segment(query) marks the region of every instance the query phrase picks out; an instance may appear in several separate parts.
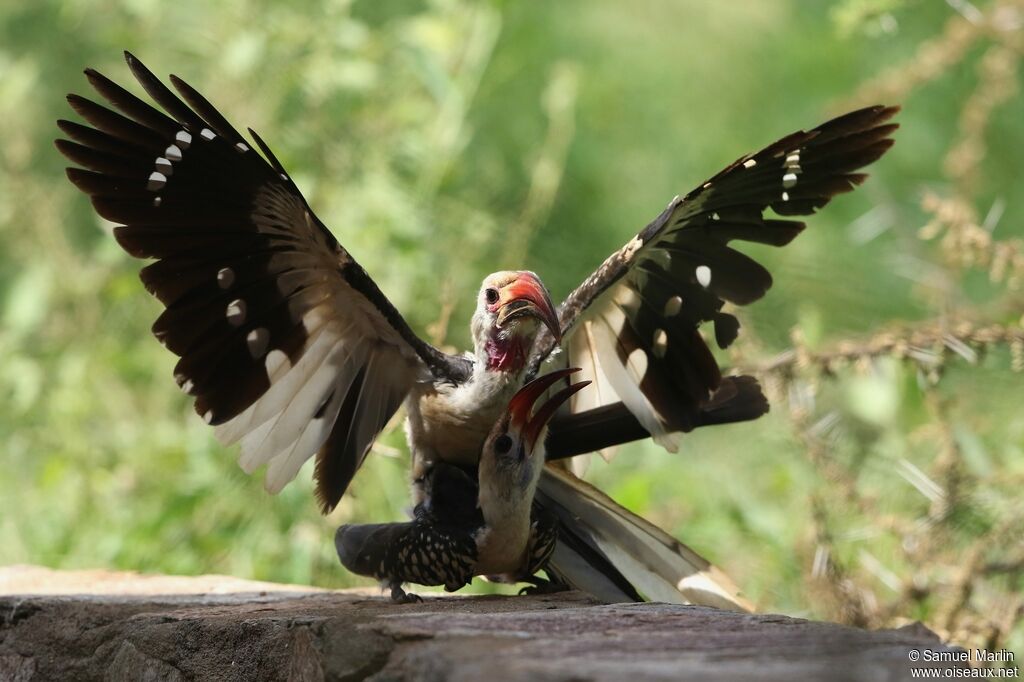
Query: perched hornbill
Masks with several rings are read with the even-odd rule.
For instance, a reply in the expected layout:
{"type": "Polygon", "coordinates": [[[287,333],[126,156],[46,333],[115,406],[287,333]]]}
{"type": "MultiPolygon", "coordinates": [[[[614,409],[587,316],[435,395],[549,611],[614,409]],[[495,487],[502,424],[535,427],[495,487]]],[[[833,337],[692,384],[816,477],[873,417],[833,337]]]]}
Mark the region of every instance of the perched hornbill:
{"type": "MultiPolygon", "coordinates": [[[[140,272],[144,285],[167,306],[152,328],[159,341],[180,357],[174,377],[224,444],[241,442],[240,464],[247,473],[266,463],[266,489],[277,493],[315,452],[317,496],[325,512],[336,506],[380,431],[404,401],[417,504],[425,499],[422,484],[435,461],[473,467],[487,433],[513,394],[548,361],[574,364],[594,386],[570,400],[569,409],[552,424],[548,457],[561,457],[649,435],[674,450],[677,434],[703,424],[754,419],[768,410],[757,383],[748,377],[724,378],[697,327],[711,321],[716,344],[724,348],[735,338],[739,324],[722,304],[747,304],[760,298],[772,283],[766,269],[729,245],[734,239],[784,246],[804,228],[804,223],[763,217],[767,207],[782,215],[808,215],[866,178],[856,170],[880,157],[891,145],[893,107],[876,106],[849,113],[806,132],[798,132],[736,162],[667,208],[569,295],[556,312],[536,274],[504,271],[488,276],[477,294],[472,324],[473,351],[450,356],[420,339],[361,267],[322,224],[265,143],[249,130],[263,157],[192,87],[170,76],[183,101],[127,52],[128,67],[164,114],[92,69],[85,70],[89,81],[121,114],[78,95],[68,95],[69,104],[94,127],[61,120],[57,124],[72,141],[57,140],[58,149],[82,168],[68,168],[69,179],[90,197],[99,215],[116,223],[115,238],[133,257],[158,259],[140,272]]],[[[670,591],[693,564],[671,542],[592,496],[592,505],[561,516],[560,533],[579,585],[595,565],[627,596],[653,575],[670,591]]],[[[571,510],[584,484],[552,473],[542,477],[537,502],[571,510]]]]}
{"type": "Polygon", "coordinates": [[[534,404],[553,384],[579,369],[564,369],[534,379],[517,392],[491,430],[479,454],[478,475],[474,477],[456,466],[441,462],[432,467],[425,481],[428,496],[415,508],[413,521],[398,523],[343,525],[336,532],[335,545],[343,566],[355,573],[376,578],[391,591],[392,599],[399,602],[419,601],[418,596],[405,593],[401,584],[444,585],[447,591],[457,591],[479,574],[504,582],[536,582],[534,575],[544,568],[556,545],[558,520],[552,515],[533,511],[534,494],[545,463],[544,443],[547,433],[547,424],[557,408],[589,382],[581,382],[562,389],[531,414],[534,404]]]}

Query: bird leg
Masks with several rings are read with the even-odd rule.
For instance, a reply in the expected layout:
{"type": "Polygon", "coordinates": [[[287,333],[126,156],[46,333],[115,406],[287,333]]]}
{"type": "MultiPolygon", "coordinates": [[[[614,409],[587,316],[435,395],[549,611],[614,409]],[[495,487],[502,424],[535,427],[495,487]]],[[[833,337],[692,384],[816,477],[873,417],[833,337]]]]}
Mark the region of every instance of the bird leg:
{"type": "Polygon", "coordinates": [[[391,599],[393,603],[400,604],[423,603],[423,598],[416,594],[412,593],[407,593],[402,587],[400,582],[395,582],[391,584],[391,599]]]}

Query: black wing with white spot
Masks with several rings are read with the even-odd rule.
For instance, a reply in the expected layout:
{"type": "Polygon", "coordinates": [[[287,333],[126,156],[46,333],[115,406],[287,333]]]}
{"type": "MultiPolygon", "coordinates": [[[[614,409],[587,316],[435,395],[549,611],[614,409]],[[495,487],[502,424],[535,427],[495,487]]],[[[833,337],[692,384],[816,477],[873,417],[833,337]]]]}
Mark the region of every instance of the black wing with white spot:
{"type": "Polygon", "coordinates": [[[68,178],[88,195],[99,215],[120,225],[113,231],[120,245],[134,257],[157,259],[140,272],[145,286],[167,307],[152,328],[159,340],[180,358],[174,374],[182,390],[195,397],[195,407],[225,443],[241,442],[240,464],[247,472],[267,463],[266,487],[275,493],[293,479],[303,462],[317,452],[317,494],[326,510],[337,504],[374,440],[416,380],[462,382],[471,370],[466,361],[444,354],[418,338],[370,278],[321,223],[267,146],[249,130],[265,157],[259,155],[204,97],[174,75],[170,79],[183,101],[129,53],[125,57],[134,75],[166,115],[92,69],[85,71],[91,85],[121,114],[83,97],[69,94],[68,102],[92,127],[61,120],[58,126],[71,140],[57,140],[59,151],[83,168],[68,168],[68,178]]]}
{"type": "MultiPolygon", "coordinates": [[[[855,171],[878,159],[894,144],[890,136],[898,126],[887,122],[899,108],[875,106],[846,114],[809,131],[793,133],[755,154],[744,156],[682,198],[675,198],[660,215],[573,291],[560,307],[560,321],[568,365],[584,368],[580,378],[594,382],[588,390],[572,397],[571,412],[579,413],[621,402],[637,419],[641,427],[670,449],[676,447],[672,433],[689,430],[699,423],[697,416],[721,384],[720,369],[697,328],[711,321],[717,346],[725,348],[735,339],[739,326],[736,317],[721,310],[725,302],[743,306],[761,298],[773,283],[765,268],[730,245],[737,240],[783,247],[806,227],[803,222],[765,217],[768,207],[781,216],[808,215],[827,204],[833,196],[854,190],[867,176],[855,171]]],[[[532,352],[531,368],[534,373],[557,346],[552,336],[545,331],[532,352]]]]}

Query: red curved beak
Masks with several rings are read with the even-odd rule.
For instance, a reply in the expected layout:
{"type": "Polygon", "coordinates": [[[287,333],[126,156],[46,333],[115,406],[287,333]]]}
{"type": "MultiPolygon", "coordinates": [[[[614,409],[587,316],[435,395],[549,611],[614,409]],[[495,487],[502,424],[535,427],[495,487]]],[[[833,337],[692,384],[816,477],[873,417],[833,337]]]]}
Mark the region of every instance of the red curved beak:
{"type": "Polygon", "coordinates": [[[548,389],[562,379],[578,371],[580,368],[569,368],[554,371],[535,379],[519,390],[510,401],[508,409],[510,416],[510,428],[518,429],[523,436],[523,440],[533,452],[540,434],[558,408],[574,394],[589,384],[589,381],[579,382],[561,390],[553,396],[531,415],[534,404],[548,389]]]}
{"type": "Polygon", "coordinates": [[[499,327],[504,325],[507,321],[518,317],[531,316],[537,319],[549,329],[557,341],[561,340],[559,319],[552,301],[546,289],[537,276],[530,272],[524,271],[519,273],[516,279],[501,289],[498,311],[497,323],[499,327]]]}

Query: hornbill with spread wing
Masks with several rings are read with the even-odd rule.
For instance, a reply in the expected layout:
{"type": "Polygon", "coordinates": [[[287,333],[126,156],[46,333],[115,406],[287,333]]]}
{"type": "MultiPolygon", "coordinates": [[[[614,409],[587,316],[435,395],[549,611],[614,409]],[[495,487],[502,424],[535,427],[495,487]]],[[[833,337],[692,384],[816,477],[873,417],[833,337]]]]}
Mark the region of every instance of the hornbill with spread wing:
{"type": "MultiPolygon", "coordinates": [[[[866,178],[856,170],[880,157],[891,145],[893,106],[857,110],[743,157],[667,208],[569,295],[557,311],[539,278],[531,272],[499,272],[486,277],[478,293],[471,328],[474,349],[465,355],[448,355],[420,339],[363,269],[315,215],[284,168],[259,136],[249,131],[262,157],[200,93],[172,75],[177,95],[127,52],[130,70],[163,113],[94,70],[85,70],[90,83],[118,112],[78,95],[69,95],[68,102],[92,127],[64,120],[57,123],[70,140],[57,140],[58,149],[81,168],[68,168],[68,178],[90,197],[98,214],[116,223],[115,238],[131,256],[157,259],[140,272],[146,288],[167,307],[152,328],[158,339],[180,358],[174,376],[223,443],[241,443],[240,464],[247,473],[267,464],[266,489],[277,493],[315,453],[316,494],[325,512],[336,506],[380,431],[404,402],[417,503],[426,499],[422,485],[435,462],[474,467],[488,432],[512,395],[547,362],[571,362],[594,387],[574,397],[550,428],[549,459],[649,436],[674,451],[678,434],[703,424],[754,419],[768,410],[757,383],[749,377],[723,377],[698,328],[710,321],[716,343],[724,348],[733,341],[740,325],[722,305],[751,303],[766,293],[772,278],[763,267],[730,245],[737,240],[784,246],[805,228],[802,222],[764,217],[767,208],[782,216],[810,214],[866,178]]],[[[565,475],[544,473],[537,501],[561,510],[560,545],[575,552],[562,560],[584,573],[597,565],[627,598],[653,575],[671,591],[690,565],[673,541],[618,510],[565,475]],[[631,562],[617,558],[628,545],[631,562]]]]}

